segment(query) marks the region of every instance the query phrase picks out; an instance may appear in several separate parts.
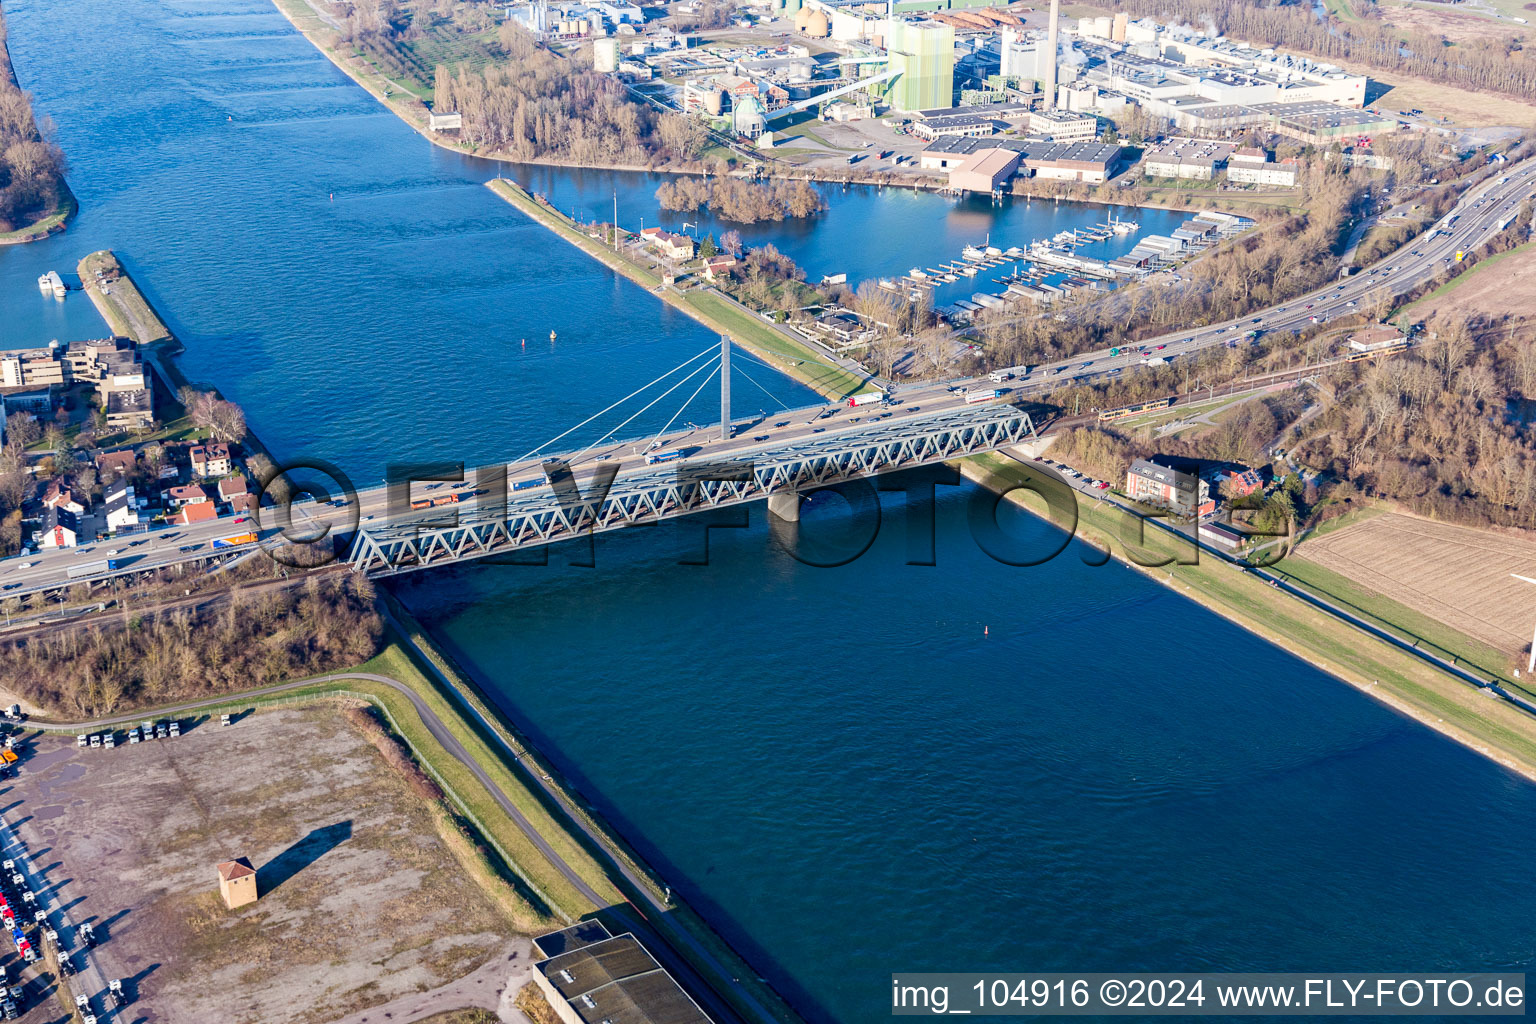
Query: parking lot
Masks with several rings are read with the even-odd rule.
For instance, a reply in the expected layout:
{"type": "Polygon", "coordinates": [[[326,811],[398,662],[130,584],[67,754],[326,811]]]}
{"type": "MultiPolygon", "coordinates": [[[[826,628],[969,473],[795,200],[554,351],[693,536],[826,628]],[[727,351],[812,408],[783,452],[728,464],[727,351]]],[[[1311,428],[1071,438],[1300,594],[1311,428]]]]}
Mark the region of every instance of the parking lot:
{"type": "MultiPolygon", "coordinates": [[[[442,813],[418,797],[334,707],[319,707],[250,714],[223,728],[217,720],[182,719],[181,734],[128,745],[120,728],[113,749],[77,746],[76,737],[27,732],[19,774],[0,786],[0,812],[21,845],[0,850],[9,859],[24,847],[30,887],[47,913],[72,925],[58,930],[81,980],[101,1024],[117,1020],[162,1024],[299,1024],[328,1021],[407,995],[425,993],[492,965],[515,941],[504,915],[465,874],[444,838],[442,813]],[[216,864],[244,856],[257,869],[258,902],[230,911],[220,899],[216,864]],[[121,978],[127,1009],[114,1012],[106,986],[121,978]],[[81,930],[93,930],[95,947],[87,949],[81,930]]],[[[46,962],[29,969],[26,1021],[68,1020],[46,962]]],[[[4,964],[14,980],[21,962],[8,943],[4,964]]],[[[45,947],[39,928],[31,941],[45,947]]]]}

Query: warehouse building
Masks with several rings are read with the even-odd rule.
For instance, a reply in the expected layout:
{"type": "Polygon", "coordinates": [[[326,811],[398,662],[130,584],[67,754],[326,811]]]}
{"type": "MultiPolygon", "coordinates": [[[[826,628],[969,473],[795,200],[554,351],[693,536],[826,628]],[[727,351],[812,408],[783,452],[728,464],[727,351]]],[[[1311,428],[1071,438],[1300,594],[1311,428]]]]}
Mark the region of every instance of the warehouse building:
{"type": "Polygon", "coordinates": [[[949,187],[976,192],[990,192],[998,189],[1014,175],[1020,163],[1021,153],[1003,147],[980,151],[964,164],[952,171],[949,176],[949,187]]]}
{"type": "Polygon", "coordinates": [[[947,136],[936,139],[919,155],[919,166],[926,170],[950,170],[952,186],[957,169],[963,172],[972,159],[987,150],[1005,149],[1019,153],[1020,163],[1030,174],[1044,179],[1092,182],[1104,182],[1116,172],[1122,152],[1119,146],[1096,143],[1061,144],[1039,139],[995,139],[947,136]]]}
{"type": "Polygon", "coordinates": [[[659,964],[632,933],[614,936],[598,921],[584,921],[534,940],[535,949],[544,959],[535,964],[534,981],[564,1024],[711,1024],[711,1019],[659,964]]]}

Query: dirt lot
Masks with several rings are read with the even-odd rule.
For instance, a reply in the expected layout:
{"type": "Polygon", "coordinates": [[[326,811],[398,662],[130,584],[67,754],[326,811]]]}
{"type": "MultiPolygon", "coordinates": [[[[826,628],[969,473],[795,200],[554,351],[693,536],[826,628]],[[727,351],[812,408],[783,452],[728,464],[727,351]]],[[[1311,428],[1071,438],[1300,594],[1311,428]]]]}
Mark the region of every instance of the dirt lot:
{"type": "Polygon", "coordinates": [[[1483,530],[1438,523],[1391,512],[1302,544],[1300,555],[1334,571],[1371,590],[1425,614],[1513,656],[1526,648],[1536,607],[1536,586],[1510,578],[1511,571],[1531,575],[1536,566],[1536,542],[1483,530]]]}
{"type": "Polygon", "coordinates": [[[1490,37],[1507,39],[1512,36],[1521,36],[1530,30],[1531,26],[1496,20],[1457,10],[1440,10],[1419,6],[1400,6],[1383,4],[1378,6],[1386,22],[1409,31],[1422,31],[1440,34],[1455,42],[1469,39],[1490,37]]]}
{"type": "Polygon", "coordinates": [[[136,999],[124,1019],[157,1024],[319,1024],[405,995],[412,999],[483,967],[475,982],[496,989],[497,966],[520,948],[502,914],[464,874],[439,833],[438,812],[418,797],[334,708],[316,707],[250,715],[228,728],[203,724],[175,739],[102,750],[77,750],[72,738],[41,736],[7,794],[6,812],[74,922],[90,921],[106,938],[93,954],[106,977],[125,977],[136,999]],[[253,905],[229,912],[218,898],[216,863],[245,855],[257,869],[261,898],[253,905]]]}
{"type": "Polygon", "coordinates": [[[1412,309],[1414,318],[1428,320],[1442,312],[1464,316],[1485,315],[1495,317],[1510,314],[1524,318],[1536,309],[1536,248],[1527,248],[1500,256],[1475,267],[1446,292],[1414,303],[1412,309]]]}

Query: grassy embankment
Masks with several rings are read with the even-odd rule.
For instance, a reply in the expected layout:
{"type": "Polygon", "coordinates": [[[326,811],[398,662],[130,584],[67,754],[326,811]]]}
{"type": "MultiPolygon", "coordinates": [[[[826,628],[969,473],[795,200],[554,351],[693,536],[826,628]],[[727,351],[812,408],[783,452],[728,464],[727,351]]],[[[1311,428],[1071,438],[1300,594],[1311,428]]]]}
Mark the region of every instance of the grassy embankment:
{"type": "MultiPolygon", "coordinates": [[[[1532,779],[1536,779],[1536,721],[1506,703],[1488,697],[1439,670],[1273,588],[1211,554],[1202,554],[1197,564],[1168,566],[1141,570],[1177,592],[1339,678],[1397,710],[1532,779]]],[[[1139,524],[1134,516],[1110,502],[1078,505],[1077,535],[1125,561],[1139,524]]],[[[972,479],[989,478],[1004,489],[1041,478],[1013,460],[996,454],[975,457],[962,465],[972,479]]],[[[1134,549],[1142,561],[1173,557],[1191,558],[1191,544],[1148,526],[1143,544],[1134,549]]],[[[1009,497],[1039,515],[1046,516],[1045,502],[1033,492],[1016,492],[1009,497]]]]}
{"type": "Polygon", "coordinates": [[[495,179],[487,184],[491,190],[555,234],[718,333],[729,335],[736,343],[774,365],[777,369],[830,398],[840,398],[863,389],[865,378],[828,362],[821,354],[791,338],[727,296],[703,289],[657,291],[661,282],[654,270],[586,235],[563,214],[535,200],[524,188],[506,179],[495,179]]]}
{"type": "MultiPolygon", "coordinates": [[[[536,749],[510,725],[472,682],[396,601],[389,601],[393,618],[408,634],[411,648],[430,661],[437,678],[447,682],[455,701],[471,708],[483,720],[491,723],[500,742],[516,753],[517,761],[527,771],[537,771],[559,795],[561,813],[577,818],[604,838],[597,858],[584,846],[585,860],[570,862],[590,884],[595,877],[612,889],[612,880],[600,859],[623,864],[646,883],[650,896],[665,905],[663,886],[643,860],[566,784],[556,768],[543,760],[536,749]]],[[[730,977],[717,977],[703,964],[693,960],[695,968],[711,979],[714,989],[737,1007],[743,1019],[753,1020],[759,1015],[741,1003],[735,987],[752,988],[758,1004],[767,1007],[775,1018],[787,1024],[798,1024],[800,1018],[767,985],[751,981],[758,973],[702,918],[684,902],[671,902],[666,924],[683,929],[718,962],[727,966],[730,977]]],[[[478,760],[484,755],[464,741],[460,727],[476,730],[459,714],[450,726],[478,760]]],[[[526,781],[518,780],[524,792],[538,800],[526,781]]],[[[530,817],[543,835],[546,826],[539,819],[530,817]]],[[[565,836],[573,835],[561,824],[552,824],[565,836]]],[[[503,764],[494,749],[486,753],[503,764]]],[[[607,889],[593,885],[601,893],[607,889]]]]}

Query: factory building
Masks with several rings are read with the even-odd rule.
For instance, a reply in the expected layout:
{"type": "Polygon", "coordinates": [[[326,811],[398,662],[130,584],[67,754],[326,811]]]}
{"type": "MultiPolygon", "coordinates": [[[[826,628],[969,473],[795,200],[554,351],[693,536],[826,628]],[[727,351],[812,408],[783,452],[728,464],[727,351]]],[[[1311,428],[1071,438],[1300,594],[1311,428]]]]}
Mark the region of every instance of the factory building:
{"type": "Polygon", "coordinates": [[[1028,119],[1030,133],[1048,137],[1055,141],[1064,143],[1090,141],[1098,135],[1098,122],[1095,116],[1057,109],[1031,112],[1028,119]]]}
{"type": "Polygon", "coordinates": [[[951,186],[977,191],[975,183],[980,180],[966,175],[975,173],[978,160],[992,150],[1008,150],[1019,154],[1018,165],[1002,178],[995,178],[1001,162],[993,160],[984,167],[994,178],[993,189],[1022,167],[1029,175],[1044,179],[1102,183],[1115,173],[1121,160],[1121,147],[1096,143],[1061,144],[1036,139],[1018,140],[947,136],[936,139],[919,155],[919,166],[925,170],[948,170],[951,186]]]}
{"type": "Polygon", "coordinates": [[[951,25],[929,20],[910,21],[894,19],[888,25],[887,49],[889,56],[889,70],[898,72],[885,95],[894,110],[903,112],[954,106],[954,30],[951,25]]]}
{"type": "Polygon", "coordinates": [[[1176,138],[1146,149],[1143,164],[1143,173],[1146,177],[1195,180],[1213,180],[1228,161],[1233,151],[1233,146],[1220,143],[1186,138],[1176,138]]]}

